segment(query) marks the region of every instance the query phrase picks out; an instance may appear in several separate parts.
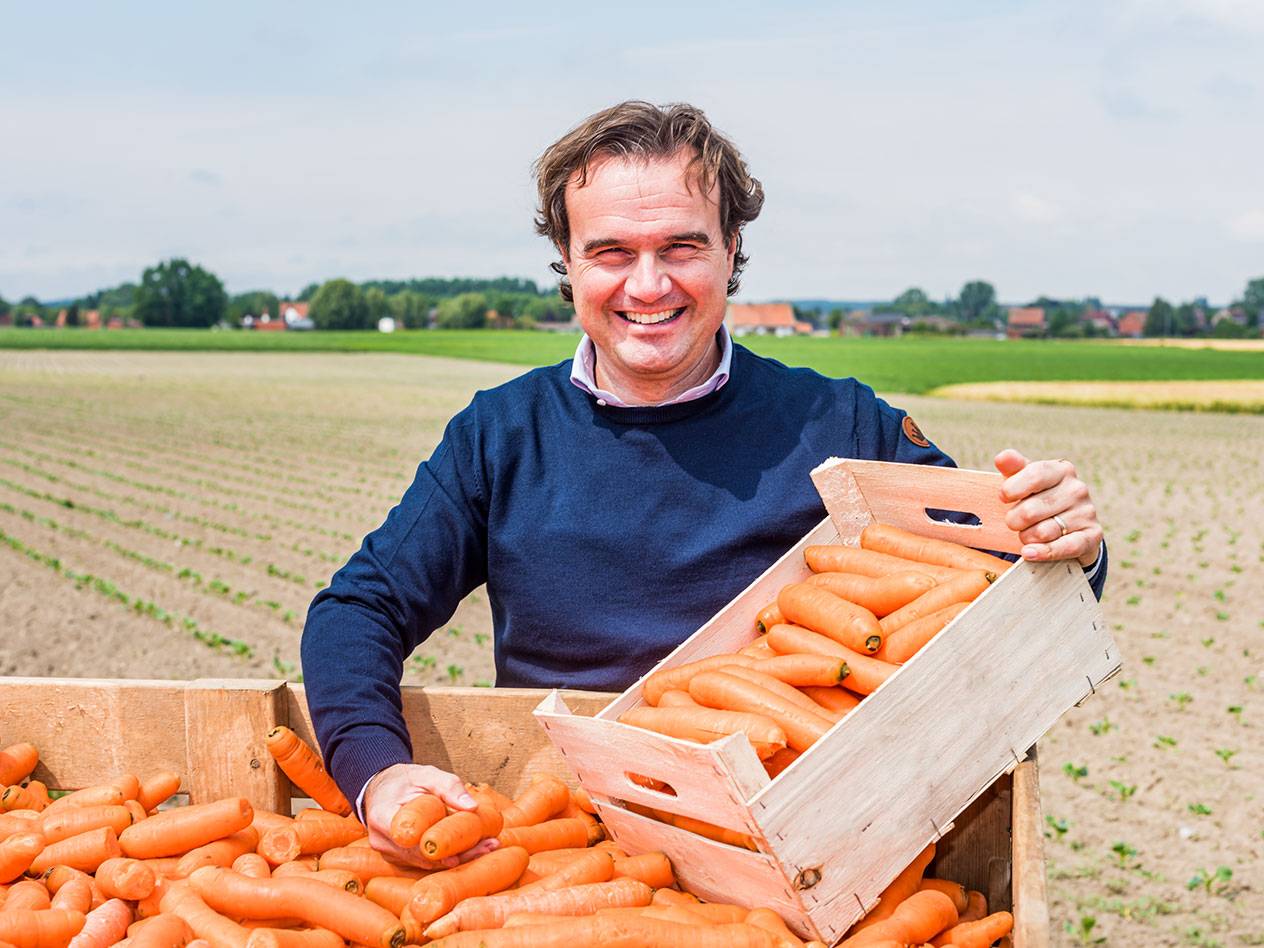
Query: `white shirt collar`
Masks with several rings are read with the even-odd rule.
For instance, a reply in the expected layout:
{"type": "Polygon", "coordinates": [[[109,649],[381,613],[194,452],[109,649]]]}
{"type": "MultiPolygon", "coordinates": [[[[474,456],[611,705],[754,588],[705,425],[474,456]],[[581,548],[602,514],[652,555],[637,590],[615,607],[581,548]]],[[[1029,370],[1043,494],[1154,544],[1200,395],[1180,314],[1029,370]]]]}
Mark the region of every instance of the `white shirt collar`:
{"type": "Polygon", "coordinates": [[[642,407],[660,407],[692,401],[713,393],[728,381],[730,374],[733,348],[730,334],[726,326],[722,324],[717,334],[721,347],[721,359],[716,371],[705,381],[664,402],[651,406],[633,406],[624,402],[615,395],[600,388],[595,379],[596,349],[587,333],[582,336],[573,359],[570,379],[573,384],[595,398],[599,404],[619,408],[642,407]]]}

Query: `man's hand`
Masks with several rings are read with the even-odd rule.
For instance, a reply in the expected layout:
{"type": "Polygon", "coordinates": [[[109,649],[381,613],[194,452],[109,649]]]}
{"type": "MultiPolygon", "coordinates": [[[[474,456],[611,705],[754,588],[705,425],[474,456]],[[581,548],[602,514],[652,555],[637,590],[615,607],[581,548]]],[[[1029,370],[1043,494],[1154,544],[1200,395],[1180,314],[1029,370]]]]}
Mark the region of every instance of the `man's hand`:
{"type": "Polygon", "coordinates": [[[1006,524],[1018,533],[1023,546],[1021,554],[1025,560],[1044,561],[1076,559],[1086,568],[1092,565],[1099,554],[1103,533],[1086,484],[1078,478],[1074,465],[1068,460],[1029,461],[1015,449],[1005,449],[994,458],[994,465],[1005,478],[1001,488],[1001,498],[1005,503],[1016,502],[1006,515],[1006,524]]]}
{"type": "Polygon", "coordinates": [[[399,807],[426,791],[440,797],[450,809],[473,811],[478,802],[467,792],[459,777],[433,766],[410,764],[397,764],[385,769],[373,777],[366,786],[363,800],[365,819],[371,847],[394,861],[415,865],[423,869],[450,868],[495,849],[498,845],[496,839],[484,839],[466,852],[436,862],[426,858],[420,847],[402,848],[390,838],[390,825],[399,807]]]}

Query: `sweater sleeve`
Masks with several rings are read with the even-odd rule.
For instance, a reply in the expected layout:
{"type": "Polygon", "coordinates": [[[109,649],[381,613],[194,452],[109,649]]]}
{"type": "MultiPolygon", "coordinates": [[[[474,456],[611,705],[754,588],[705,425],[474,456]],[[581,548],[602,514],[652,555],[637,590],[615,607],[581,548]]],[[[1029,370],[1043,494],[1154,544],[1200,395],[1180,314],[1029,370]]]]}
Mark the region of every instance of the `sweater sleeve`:
{"type": "Polygon", "coordinates": [[[413,650],[452,615],[462,599],[486,580],[486,502],[478,463],[475,412],[471,406],[451,421],[433,457],[419,466],[414,481],[380,527],[367,535],[361,547],[312,601],[302,636],[301,653],[307,703],[328,770],[348,798],[355,801],[370,777],[392,764],[412,761],[411,739],[403,718],[400,686],[404,661],[413,650]]]}

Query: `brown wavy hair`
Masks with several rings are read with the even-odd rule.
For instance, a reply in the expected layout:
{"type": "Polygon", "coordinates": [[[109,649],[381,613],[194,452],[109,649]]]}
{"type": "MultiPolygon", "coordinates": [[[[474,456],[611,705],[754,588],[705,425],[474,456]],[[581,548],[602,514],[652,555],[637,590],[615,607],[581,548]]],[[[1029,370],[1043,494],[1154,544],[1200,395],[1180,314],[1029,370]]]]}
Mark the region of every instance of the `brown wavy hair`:
{"type": "MultiPolygon", "coordinates": [[[[539,194],[535,228],[565,254],[571,237],[564,195],[568,183],[577,173],[579,186],[586,184],[589,166],[598,158],[613,156],[646,160],[673,157],[683,149],[693,153],[689,171],[705,193],[718,184],[720,224],[725,238],[736,242],[732,274],[727,287],[728,296],[738,291],[741,273],[749,258],[742,251],[742,227],[759,215],[764,199],[762,184],[750,174],[744,159],[730,140],[712,126],[701,110],[684,102],[658,106],[644,101],[628,100],[592,115],[548,148],[532,166],[539,194]]],[[[550,265],[562,277],[559,288],[564,300],[574,300],[564,259],[550,265]]]]}

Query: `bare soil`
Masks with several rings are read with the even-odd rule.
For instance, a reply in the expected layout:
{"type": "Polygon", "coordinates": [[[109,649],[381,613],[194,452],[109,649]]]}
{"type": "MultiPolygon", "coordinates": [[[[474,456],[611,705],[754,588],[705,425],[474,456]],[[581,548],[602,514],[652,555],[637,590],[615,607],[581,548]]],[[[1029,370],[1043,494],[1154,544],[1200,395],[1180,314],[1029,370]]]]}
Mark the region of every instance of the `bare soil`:
{"type": "MultiPolygon", "coordinates": [[[[0,674],[87,677],[298,677],[298,639],[310,599],[388,511],[472,392],[512,377],[520,368],[395,355],[109,353],[0,351],[0,625],[0,674]]],[[[964,466],[987,469],[996,450],[1012,445],[1032,457],[1071,457],[1092,486],[1111,545],[1111,573],[1103,606],[1124,657],[1124,673],[1060,722],[1039,745],[1054,944],[1264,945],[1264,780],[1261,657],[1264,653],[1264,417],[998,404],[899,396],[923,430],[964,466]]],[[[408,683],[490,683],[493,677],[489,611],[479,590],[407,662],[408,683]]]]}

